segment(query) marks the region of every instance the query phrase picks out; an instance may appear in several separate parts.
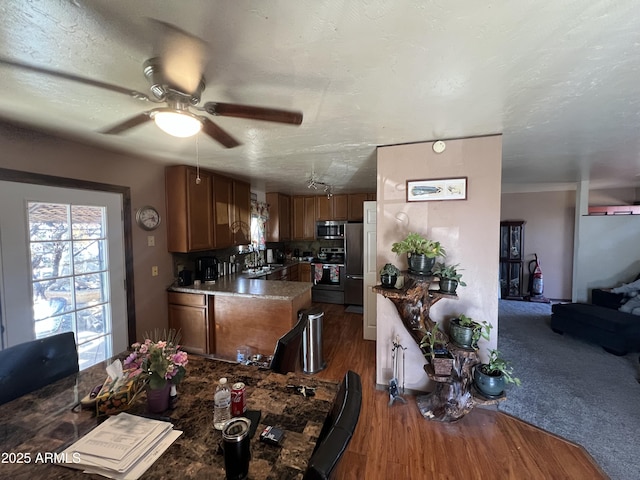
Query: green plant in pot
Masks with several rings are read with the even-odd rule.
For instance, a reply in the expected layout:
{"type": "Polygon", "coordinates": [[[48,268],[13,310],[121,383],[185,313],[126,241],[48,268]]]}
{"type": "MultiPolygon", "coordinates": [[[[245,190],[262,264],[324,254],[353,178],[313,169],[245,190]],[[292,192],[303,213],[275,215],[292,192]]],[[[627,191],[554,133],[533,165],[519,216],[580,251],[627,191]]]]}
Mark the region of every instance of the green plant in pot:
{"type": "Polygon", "coordinates": [[[433,368],[435,375],[440,376],[450,376],[454,361],[453,356],[445,346],[443,334],[440,330],[438,323],[435,322],[431,330],[424,332],[424,336],[419,345],[424,355],[431,364],[433,368]]]}
{"type": "Polygon", "coordinates": [[[437,263],[432,271],[433,275],[439,277],[439,285],[441,293],[455,294],[458,286],[466,286],[466,283],[461,280],[462,275],[458,271],[459,264],[447,265],[444,263],[437,263]]]}
{"type": "Polygon", "coordinates": [[[392,252],[399,254],[407,254],[409,268],[410,272],[422,275],[431,275],[431,271],[435,263],[438,256],[444,257],[446,254],[445,249],[441,246],[440,242],[430,240],[417,233],[409,233],[403,240],[392,244],[392,252]]]}
{"type": "Polygon", "coordinates": [[[481,337],[488,341],[490,337],[490,332],[493,326],[485,321],[479,322],[463,314],[449,321],[449,332],[451,340],[457,345],[463,348],[477,348],[477,343],[481,337]]]}
{"type": "Polygon", "coordinates": [[[498,350],[494,349],[489,351],[489,359],[488,363],[482,363],[475,366],[474,373],[474,384],[477,390],[482,394],[490,398],[494,397],[498,397],[502,395],[507,384],[521,385],[520,379],[513,376],[513,367],[503,358],[498,350]]]}
{"type": "Polygon", "coordinates": [[[390,263],[387,263],[381,268],[380,273],[380,278],[382,286],[386,288],[390,288],[395,286],[400,271],[397,267],[390,263]]]}

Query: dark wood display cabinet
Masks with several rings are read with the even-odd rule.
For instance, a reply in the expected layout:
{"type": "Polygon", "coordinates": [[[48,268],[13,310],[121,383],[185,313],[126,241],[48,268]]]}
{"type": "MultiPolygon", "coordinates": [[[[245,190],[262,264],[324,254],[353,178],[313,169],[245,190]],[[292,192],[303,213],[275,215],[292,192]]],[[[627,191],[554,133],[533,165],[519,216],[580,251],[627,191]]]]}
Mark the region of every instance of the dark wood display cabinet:
{"type": "Polygon", "coordinates": [[[500,279],[501,297],[505,299],[522,299],[523,263],[524,229],[525,221],[504,221],[500,223],[500,279]]]}

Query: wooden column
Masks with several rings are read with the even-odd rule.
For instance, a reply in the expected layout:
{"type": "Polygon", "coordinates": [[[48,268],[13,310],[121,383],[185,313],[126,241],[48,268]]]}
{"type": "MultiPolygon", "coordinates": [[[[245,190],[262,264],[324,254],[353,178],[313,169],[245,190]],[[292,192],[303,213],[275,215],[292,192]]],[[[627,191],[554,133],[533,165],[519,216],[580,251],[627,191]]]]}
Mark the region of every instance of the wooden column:
{"type": "MultiPolygon", "coordinates": [[[[445,422],[457,421],[478,405],[494,404],[506,398],[488,399],[481,396],[473,386],[473,367],[480,362],[477,350],[459,347],[450,341],[446,333],[439,331],[438,343],[445,345],[454,358],[452,373],[447,376],[435,375],[433,366],[429,363],[424,366],[425,372],[435,384],[434,392],[416,397],[419,410],[425,418],[445,422]]],[[[388,289],[381,286],[373,287],[374,291],[389,299],[394,305],[405,327],[419,346],[426,332],[431,331],[435,323],[429,316],[431,306],[442,299],[458,299],[457,295],[445,294],[429,289],[435,277],[405,274],[405,286],[401,289],[388,289]]],[[[428,353],[428,349],[422,348],[423,353],[428,353]]]]}

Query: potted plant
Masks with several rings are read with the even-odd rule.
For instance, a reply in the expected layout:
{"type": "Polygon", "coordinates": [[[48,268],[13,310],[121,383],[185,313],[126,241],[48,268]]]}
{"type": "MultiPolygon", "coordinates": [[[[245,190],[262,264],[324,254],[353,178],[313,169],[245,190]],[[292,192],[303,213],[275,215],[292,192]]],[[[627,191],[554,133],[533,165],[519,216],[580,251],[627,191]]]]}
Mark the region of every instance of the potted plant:
{"type": "Polygon", "coordinates": [[[426,332],[419,346],[423,352],[424,356],[429,360],[433,367],[435,375],[440,376],[449,376],[453,367],[453,357],[443,342],[442,333],[439,328],[439,324],[434,322],[432,329],[426,332]]]}
{"type": "Polygon", "coordinates": [[[455,294],[458,285],[462,286],[466,286],[466,283],[461,280],[462,275],[458,271],[459,264],[449,265],[445,265],[445,263],[437,263],[433,269],[432,273],[439,278],[439,285],[441,293],[451,294],[455,294]]]}
{"type": "Polygon", "coordinates": [[[492,325],[485,321],[479,322],[463,314],[456,318],[450,320],[449,331],[451,340],[457,345],[463,348],[477,348],[477,343],[480,338],[483,338],[488,341],[490,337],[490,332],[493,327],[492,325]]]}
{"type": "Polygon", "coordinates": [[[446,252],[439,242],[427,239],[418,233],[409,233],[403,241],[392,243],[392,252],[398,254],[407,253],[409,268],[410,272],[429,276],[438,256],[445,256],[446,252]]]}
{"type": "Polygon", "coordinates": [[[382,286],[386,288],[390,288],[395,286],[400,271],[397,267],[390,263],[387,263],[381,268],[380,273],[380,278],[382,286]]]}
{"type": "Polygon", "coordinates": [[[513,376],[513,369],[508,362],[503,358],[498,350],[494,349],[489,352],[489,362],[476,365],[474,372],[474,385],[481,394],[490,397],[498,397],[502,395],[507,384],[514,384],[519,387],[522,384],[519,378],[513,376]]]}

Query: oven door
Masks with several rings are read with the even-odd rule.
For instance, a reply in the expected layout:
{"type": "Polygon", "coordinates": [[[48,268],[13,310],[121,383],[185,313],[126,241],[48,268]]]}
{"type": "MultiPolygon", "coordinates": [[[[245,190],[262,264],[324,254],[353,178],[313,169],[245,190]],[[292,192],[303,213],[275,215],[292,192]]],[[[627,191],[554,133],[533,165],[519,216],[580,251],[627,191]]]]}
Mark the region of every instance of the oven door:
{"type": "Polygon", "coordinates": [[[311,263],[314,288],[318,289],[335,290],[344,290],[345,270],[344,265],[339,264],[311,263]]]}

